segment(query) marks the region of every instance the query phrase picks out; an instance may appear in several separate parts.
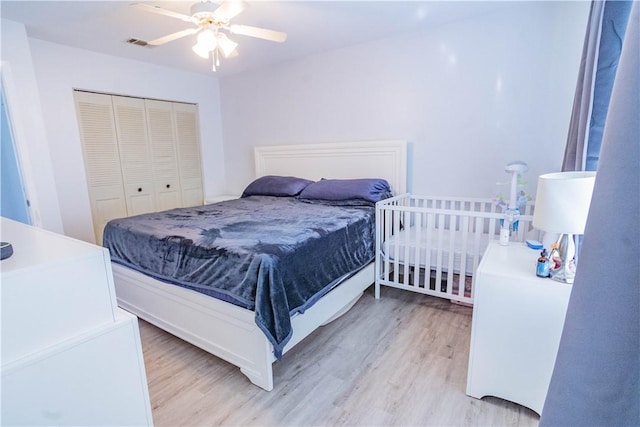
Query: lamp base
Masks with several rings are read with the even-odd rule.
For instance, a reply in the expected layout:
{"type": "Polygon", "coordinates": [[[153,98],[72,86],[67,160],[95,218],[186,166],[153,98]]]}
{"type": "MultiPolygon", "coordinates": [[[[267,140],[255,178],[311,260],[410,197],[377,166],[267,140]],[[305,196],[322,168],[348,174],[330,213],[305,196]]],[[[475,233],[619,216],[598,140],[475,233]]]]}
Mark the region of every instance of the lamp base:
{"type": "Polygon", "coordinates": [[[560,260],[561,262],[560,267],[554,270],[550,271],[552,279],[560,282],[573,284],[576,270],[574,256],[575,258],[575,249],[574,236],[571,234],[562,234],[558,240],[558,249],[560,256],[560,260]]]}
{"type": "MultiPolygon", "coordinates": [[[[553,275],[550,277],[554,280],[564,283],[573,284],[575,276],[575,268],[568,266],[564,266],[553,275]]],[[[573,260],[569,264],[573,265],[573,260]]]]}

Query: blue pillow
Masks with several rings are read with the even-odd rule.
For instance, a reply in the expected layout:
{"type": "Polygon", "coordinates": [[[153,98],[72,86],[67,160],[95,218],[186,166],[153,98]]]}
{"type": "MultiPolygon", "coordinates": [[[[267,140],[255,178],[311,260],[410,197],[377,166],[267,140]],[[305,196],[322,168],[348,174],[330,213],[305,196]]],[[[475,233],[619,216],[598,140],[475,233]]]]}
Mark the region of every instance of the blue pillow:
{"type": "Polygon", "coordinates": [[[276,176],[268,175],[256,179],[246,187],[241,197],[246,197],[254,195],[273,196],[292,197],[297,195],[307,186],[313,182],[313,181],[301,178],[286,176],[276,176]]]}
{"type": "Polygon", "coordinates": [[[320,200],[342,202],[363,202],[367,204],[374,204],[379,201],[392,196],[390,185],[385,179],[323,179],[320,181],[312,183],[305,187],[299,195],[299,199],[310,200],[320,200]]]}

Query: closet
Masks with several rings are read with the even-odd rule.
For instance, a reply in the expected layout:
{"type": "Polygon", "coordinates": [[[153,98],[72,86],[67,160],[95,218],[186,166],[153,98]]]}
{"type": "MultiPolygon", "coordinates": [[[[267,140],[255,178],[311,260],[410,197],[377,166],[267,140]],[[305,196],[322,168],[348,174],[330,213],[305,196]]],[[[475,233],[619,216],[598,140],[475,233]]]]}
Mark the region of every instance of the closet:
{"type": "Polygon", "coordinates": [[[101,245],[104,226],[110,220],[115,218],[203,204],[203,192],[197,105],[86,92],[75,90],[74,95],[83,150],[96,242],[101,245]]]}

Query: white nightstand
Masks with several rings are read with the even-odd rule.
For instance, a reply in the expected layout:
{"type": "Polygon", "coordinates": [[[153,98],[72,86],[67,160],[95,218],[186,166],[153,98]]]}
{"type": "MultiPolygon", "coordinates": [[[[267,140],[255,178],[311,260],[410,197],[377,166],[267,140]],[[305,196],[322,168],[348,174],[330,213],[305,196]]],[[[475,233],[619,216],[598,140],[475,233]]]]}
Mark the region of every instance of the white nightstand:
{"type": "Polygon", "coordinates": [[[476,275],[467,386],[467,395],[478,398],[489,395],[506,399],[530,408],[540,414],[544,403],[554,366],[572,285],[537,277],[535,273],[537,260],[540,251],[533,250],[520,243],[511,243],[507,246],[500,246],[497,241],[491,241],[478,268],[476,275]]]}

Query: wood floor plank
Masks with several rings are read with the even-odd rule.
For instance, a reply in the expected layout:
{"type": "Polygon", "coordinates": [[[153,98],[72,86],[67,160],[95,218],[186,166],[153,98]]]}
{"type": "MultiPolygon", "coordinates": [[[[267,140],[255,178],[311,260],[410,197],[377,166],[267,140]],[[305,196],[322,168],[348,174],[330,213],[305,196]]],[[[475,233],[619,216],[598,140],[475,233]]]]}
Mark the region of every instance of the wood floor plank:
{"type": "Polygon", "coordinates": [[[464,426],[468,425],[537,426],[539,418],[534,412],[517,404],[491,397],[478,400],[465,395],[472,309],[441,299],[390,288],[383,288],[382,299],[375,301],[371,287],[350,311],[338,319],[314,332],[274,364],[274,391],[267,392],[251,384],[237,368],[141,320],[140,327],[154,421],[157,426],[253,425],[260,426],[346,425],[351,426],[413,425],[464,426]]]}

